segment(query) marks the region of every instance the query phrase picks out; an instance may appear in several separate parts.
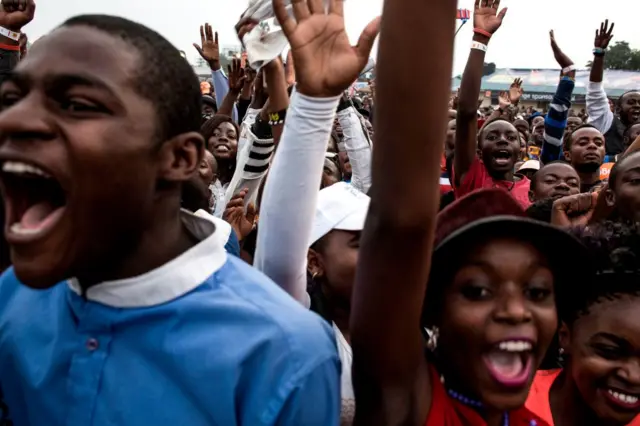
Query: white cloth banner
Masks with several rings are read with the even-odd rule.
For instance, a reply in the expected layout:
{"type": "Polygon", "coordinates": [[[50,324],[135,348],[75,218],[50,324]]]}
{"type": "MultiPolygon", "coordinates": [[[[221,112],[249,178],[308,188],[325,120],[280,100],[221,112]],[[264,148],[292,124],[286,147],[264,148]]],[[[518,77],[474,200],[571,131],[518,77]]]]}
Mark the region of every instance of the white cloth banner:
{"type": "MultiPolygon", "coordinates": [[[[286,49],[288,42],[280,26],[275,17],[272,5],[272,0],[249,0],[249,5],[243,16],[254,19],[260,23],[253,30],[243,36],[243,41],[246,49],[249,62],[252,68],[258,69],[279,56],[286,49]]],[[[291,0],[284,0],[287,9],[292,16],[291,0]]],[[[325,0],[325,8],[329,1],[325,0]]]]}

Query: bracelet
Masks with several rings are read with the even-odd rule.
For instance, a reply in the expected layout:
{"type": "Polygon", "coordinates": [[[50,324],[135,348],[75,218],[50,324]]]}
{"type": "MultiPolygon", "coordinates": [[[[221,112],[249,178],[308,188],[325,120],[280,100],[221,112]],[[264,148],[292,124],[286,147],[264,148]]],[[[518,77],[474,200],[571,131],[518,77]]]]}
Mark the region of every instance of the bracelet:
{"type": "Polygon", "coordinates": [[[492,34],[484,30],[478,28],[474,28],[473,32],[476,34],[479,34],[487,37],[490,38],[492,37],[492,34]]]}
{"type": "Polygon", "coordinates": [[[605,50],[601,48],[594,48],[593,51],[594,56],[601,57],[605,56],[605,50]]]}
{"type": "Polygon", "coordinates": [[[283,110],[278,112],[272,113],[269,114],[269,125],[273,126],[280,125],[284,124],[287,110],[285,109],[283,110]]]}
{"type": "Polygon", "coordinates": [[[471,45],[471,49],[474,49],[479,50],[483,52],[487,52],[488,48],[487,45],[483,44],[479,42],[473,41],[471,45]]]}
{"type": "Polygon", "coordinates": [[[0,42],[0,50],[10,51],[14,51],[19,52],[21,49],[19,45],[15,45],[1,44],[0,42]]]}
{"type": "Polygon", "coordinates": [[[0,35],[5,36],[15,41],[19,41],[21,33],[12,31],[3,27],[0,27],[0,35]]]}
{"type": "Polygon", "coordinates": [[[571,65],[566,67],[562,69],[562,73],[564,74],[568,74],[568,73],[576,70],[575,64],[574,66],[573,64],[571,65]]]}

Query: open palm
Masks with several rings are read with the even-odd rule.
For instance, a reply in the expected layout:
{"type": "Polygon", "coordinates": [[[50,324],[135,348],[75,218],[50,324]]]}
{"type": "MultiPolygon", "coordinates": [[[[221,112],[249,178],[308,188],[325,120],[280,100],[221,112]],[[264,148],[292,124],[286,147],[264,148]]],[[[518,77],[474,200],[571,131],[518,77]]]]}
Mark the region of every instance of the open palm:
{"type": "Polygon", "coordinates": [[[503,19],[507,11],[506,7],[498,13],[500,2],[499,0],[494,1],[490,0],[476,0],[476,3],[474,13],[474,28],[482,30],[487,32],[493,34],[499,29],[502,24],[503,19]]]}
{"type": "Polygon", "coordinates": [[[323,0],[302,0],[293,3],[295,20],[288,15],[282,0],[272,0],[277,17],[290,43],[294,62],[298,91],[309,96],[320,97],[331,97],[340,95],[355,81],[368,62],[370,52],[379,30],[379,17],[372,22],[364,29],[357,46],[352,47],[347,36],[342,12],[343,0],[331,0],[329,12],[325,14],[323,0]]]}

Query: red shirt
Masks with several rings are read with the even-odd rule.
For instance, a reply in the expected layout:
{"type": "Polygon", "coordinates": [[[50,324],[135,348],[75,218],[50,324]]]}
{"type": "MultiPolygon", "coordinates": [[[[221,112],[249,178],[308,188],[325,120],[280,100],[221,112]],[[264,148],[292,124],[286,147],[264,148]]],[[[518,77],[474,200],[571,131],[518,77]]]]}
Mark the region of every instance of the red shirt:
{"type": "MultiPolygon", "coordinates": [[[[438,372],[431,367],[432,401],[431,408],[425,426],[486,426],[486,423],[476,411],[452,398],[447,393],[441,381],[438,372]]],[[[524,407],[510,413],[510,426],[532,426],[532,424],[539,426],[549,426],[543,420],[532,413],[524,407]]]]}
{"type": "MultiPolygon", "coordinates": [[[[550,426],[554,426],[549,399],[550,390],[556,378],[558,377],[562,370],[557,368],[556,370],[538,371],[531,388],[525,407],[533,413],[541,418],[550,426]]],[[[626,426],[640,426],[640,416],[639,416],[626,426]]]]}
{"type": "Polygon", "coordinates": [[[499,187],[509,191],[511,195],[515,198],[524,209],[528,208],[531,204],[528,194],[530,189],[530,180],[523,176],[517,182],[497,181],[490,176],[483,163],[477,156],[472,163],[470,168],[462,180],[459,187],[454,188],[456,198],[459,198],[478,189],[499,187]]]}

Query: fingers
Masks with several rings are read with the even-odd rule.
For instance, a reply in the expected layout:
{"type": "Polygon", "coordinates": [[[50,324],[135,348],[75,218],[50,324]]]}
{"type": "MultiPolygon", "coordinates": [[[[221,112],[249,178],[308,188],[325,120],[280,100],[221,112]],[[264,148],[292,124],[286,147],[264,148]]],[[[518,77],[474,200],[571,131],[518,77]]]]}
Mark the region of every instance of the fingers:
{"type": "Polygon", "coordinates": [[[250,203],[247,207],[247,211],[245,216],[247,220],[248,221],[253,224],[255,221],[256,216],[257,212],[256,207],[254,203],[250,203]]]}
{"type": "Polygon", "coordinates": [[[380,15],[367,25],[360,36],[358,43],[355,49],[359,57],[368,60],[373,46],[376,39],[380,31],[381,19],[380,15]]]}
{"type": "Polygon", "coordinates": [[[612,33],[615,26],[615,23],[612,23],[607,34],[610,39],[613,35],[612,33]]]}
{"type": "Polygon", "coordinates": [[[337,15],[343,17],[344,15],[344,0],[330,0],[329,9],[329,13],[337,15]]]}
{"type": "Polygon", "coordinates": [[[297,26],[296,21],[290,17],[287,11],[283,0],[273,0],[272,3],[275,15],[286,36],[290,37],[295,30],[297,26]]]}
{"type": "Polygon", "coordinates": [[[498,16],[501,21],[505,16],[506,16],[508,8],[505,7],[499,12],[498,16]]]}
{"type": "Polygon", "coordinates": [[[491,6],[492,8],[496,10],[499,9],[500,4],[500,0],[495,0],[491,6]]]}
{"type": "Polygon", "coordinates": [[[200,27],[201,45],[202,46],[204,46],[206,38],[205,37],[205,33],[204,26],[201,25],[200,27]]]}
{"type": "Polygon", "coordinates": [[[475,0],[474,8],[477,9],[479,9],[481,5],[480,2],[480,0],[475,0]]]}
{"type": "Polygon", "coordinates": [[[194,47],[198,52],[202,57],[204,55],[202,50],[200,46],[195,43],[193,45],[194,47]]]}
{"type": "Polygon", "coordinates": [[[325,14],[323,0],[308,0],[308,5],[311,12],[311,13],[316,14],[325,14]]]}
{"type": "Polygon", "coordinates": [[[309,18],[311,14],[307,0],[292,0],[292,5],[295,18],[298,23],[305,20],[309,18]]]}

